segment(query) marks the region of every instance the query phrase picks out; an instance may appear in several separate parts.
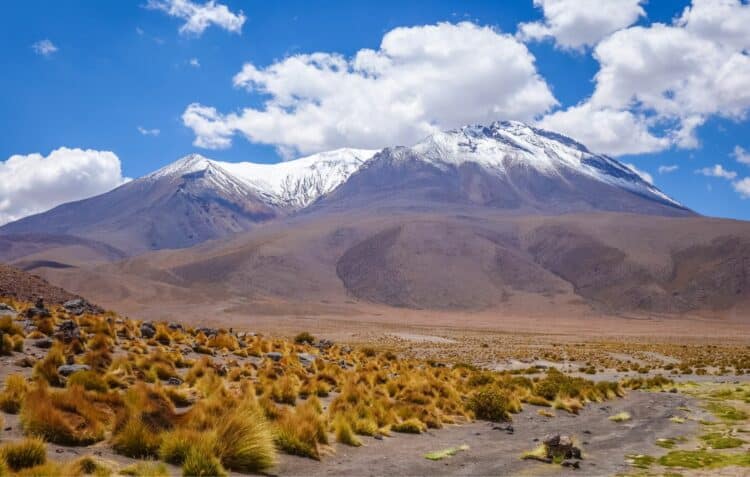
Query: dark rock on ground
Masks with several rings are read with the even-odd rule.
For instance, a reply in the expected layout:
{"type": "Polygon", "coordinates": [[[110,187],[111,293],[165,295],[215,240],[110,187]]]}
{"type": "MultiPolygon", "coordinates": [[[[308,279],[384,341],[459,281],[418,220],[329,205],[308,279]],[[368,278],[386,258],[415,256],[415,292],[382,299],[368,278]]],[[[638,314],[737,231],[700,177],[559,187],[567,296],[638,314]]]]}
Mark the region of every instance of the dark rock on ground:
{"type": "Polygon", "coordinates": [[[67,377],[76,372],[82,371],[86,371],[90,370],[90,366],[82,364],[66,364],[58,367],[58,373],[63,376],[67,377]]]}
{"type": "Polygon", "coordinates": [[[140,327],[140,331],[143,338],[149,339],[154,337],[156,333],[156,329],[154,324],[150,322],[143,322],[140,327]]]}

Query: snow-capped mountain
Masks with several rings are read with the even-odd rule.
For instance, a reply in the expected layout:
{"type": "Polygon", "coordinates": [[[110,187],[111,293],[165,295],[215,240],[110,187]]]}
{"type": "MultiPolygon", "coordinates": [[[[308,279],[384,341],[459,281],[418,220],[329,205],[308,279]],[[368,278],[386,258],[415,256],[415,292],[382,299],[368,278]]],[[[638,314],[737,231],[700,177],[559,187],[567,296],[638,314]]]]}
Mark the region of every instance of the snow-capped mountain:
{"type": "Polygon", "coordinates": [[[504,121],[485,126],[476,125],[434,134],[413,146],[387,148],[365,164],[323,202],[362,200],[374,204],[428,203],[472,204],[502,209],[548,213],[560,213],[602,210],[661,215],[683,215],[692,213],[644,179],[629,167],[607,156],[594,154],[581,144],[567,137],[514,121],[504,121]]]}
{"type": "Polygon", "coordinates": [[[347,180],[349,176],[376,154],[378,150],[368,150],[344,148],[316,154],[291,161],[268,164],[262,164],[249,162],[231,163],[211,160],[197,154],[187,156],[145,177],[144,180],[156,181],[170,178],[179,179],[185,175],[202,171],[209,171],[217,188],[232,192],[240,187],[244,187],[256,194],[269,204],[282,207],[300,208],[308,205],[331,191],[347,180]]]}
{"type": "Polygon", "coordinates": [[[385,208],[444,210],[446,206],[483,207],[516,213],[563,213],[601,210],[660,215],[691,215],[690,211],[641,178],[635,171],[611,158],[590,152],[586,147],[566,137],[517,122],[497,122],[487,126],[470,126],[435,134],[412,146],[387,148],[383,150],[338,149],[287,162],[271,164],[221,162],[193,154],[105,194],[59,207],[1,227],[0,233],[40,233],[77,236],[102,242],[131,255],[162,248],[182,248],[250,229],[263,222],[308,211],[385,208]]]}

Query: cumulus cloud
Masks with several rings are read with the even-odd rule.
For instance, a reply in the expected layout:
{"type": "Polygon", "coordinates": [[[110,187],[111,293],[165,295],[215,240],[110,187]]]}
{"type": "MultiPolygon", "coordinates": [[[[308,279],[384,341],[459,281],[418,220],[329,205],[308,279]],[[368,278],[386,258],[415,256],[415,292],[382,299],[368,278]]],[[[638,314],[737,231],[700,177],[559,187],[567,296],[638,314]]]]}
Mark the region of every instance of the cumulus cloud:
{"type": "Polygon", "coordinates": [[[741,147],[740,145],[735,146],[731,155],[736,161],[741,163],[750,165],[750,152],[741,147]]]}
{"type": "Polygon", "coordinates": [[[645,0],[534,0],[534,5],[542,9],[544,17],[543,21],[532,22],[519,25],[518,37],[527,41],[552,38],[558,46],[568,49],[579,49],[597,44],[600,40],[612,33],[635,23],[641,16],[645,16],[645,12],[641,5],[645,0]]]}
{"type": "Polygon", "coordinates": [[[58,51],[57,46],[53,44],[49,39],[45,39],[36,42],[31,46],[34,52],[42,56],[47,57],[58,51]]]}
{"type": "Polygon", "coordinates": [[[649,173],[645,171],[638,169],[634,164],[630,163],[628,163],[624,164],[639,176],[646,182],[653,185],[654,181],[653,176],[649,173]]]}
{"type": "Polygon", "coordinates": [[[196,133],[195,145],[208,148],[229,147],[233,135],[240,133],[253,142],[271,144],[290,152],[307,153],[344,146],[370,148],[411,143],[437,130],[478,122],[488,122],[501,118],[528,120],[548,110],[557,103],[546,82],[537,74],[533,56],[524,45],[513,37],[490,28],[466,22],[458,24],[442,23],[432,25],[393,29],[384,35],[379,50],[361,49],[351,59],[335,53],[318,53],[294,55],[264,67],[247,63],[234,78],[234,85],[266,96],[263,107],[224,114],[207,105],[190,104],[183,114],[183,122],[196,133]]]}
{"type": "Polygon", "coordinates": [[[735,191],[739,193],[742,198],[745,199],[750,198],[750,176],[743,179],[733,183],[733,187],[735,191]]]}
{"type": "Polygon", "coordinates": [[[14,155],[0,163],[0,223],[5,223],[19,219],[25,216],[45,211],[62,203],[82,199],[108,191],[124,183],[127,179],[122,177],[120,161],[113,152],[92,150],[72,149],[63,147],[52,151],[47,157],[40,154],[14,155]]]}
{"type": "Polygon", "coordinates": [[[542,118],[538,123],[540,127],[563,133],[581,142],[595,152],[617,155],[650,153],[664,149],[669,146],[670,142],[668,138],[658,137],[650,131],[648,121],[643,115],[626,110],[594,107],[591,103],[587,102],[550,114],[542,118]]]}
{"type": "Polygon", "coordinates": [[[165,12],[169,15],[186,21],[179,29],[180,33],[200,36],[209,26],[214,25],[233,33],[240,33],[246,18],[242,11],[232,13],[226,5],[216,3],[214,0],[210,0],[201,5],[190,0],[148,0],[146,8],[165,12]]]}
{"type": "Polygon", "coordinates": [[[146,136],[158,136],[160,133],[160,129],[155,128],[151,129],[148,129],[141,126],[137,126],[137,129],[140,134],[146,136]]]}
{"type": "Polygon", "coordinates": [[[188,63],[191,66],[195,68],[199,68],[201,66],[198,58],[191,58],[188,63]]]}
{"type": "Polygon", "coordinates": [[[678,170],[680,166],[676,165],[660,165],[658,169],[658,173],[661,174],[669,174],[678,170]]]}
{"type": "Polygon", "coordinates": [[[621,154],[655,151],[673,146],[691,148],[698,146],[695,131],[712,115],[738,120],[745,118],[750,105],[750,37],[743,28],[750,20],[750,5],[736,0],[696,0],[671,25],[656,23],[648,27],[637,26],[620,30],[601,41],[592,52],[601,66],[595,77],[595,90],[589,99],[567,110],[555,112],[542,122],[574,137],[590,134],[589,127],[594,127],[608,133],[613,131],[617,137],[594,138],[592,144],[604,153],[621,154]],[[588,114],[599,112],[598,120],[609,124],[586,125],[581,121],[565,122],[582,111],[588,114]]]}
{"type": "Polygon", "coordinates": [[[695,172],[709,177],[721,178],[723,179],[732,180],[737,177],[737,172],[726,170],[721,164],[717,164],[712,167],[708,167],[696,170],[695,172]]]}

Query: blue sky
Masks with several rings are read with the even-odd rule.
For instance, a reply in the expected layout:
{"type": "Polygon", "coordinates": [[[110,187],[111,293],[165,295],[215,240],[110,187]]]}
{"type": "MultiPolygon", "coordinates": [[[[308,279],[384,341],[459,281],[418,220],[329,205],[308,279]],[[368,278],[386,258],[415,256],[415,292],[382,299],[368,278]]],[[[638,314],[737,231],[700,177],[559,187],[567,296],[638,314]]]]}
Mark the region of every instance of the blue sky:
{"type": "MultiPolygon", "coordinates": [[[[641,41],[656,22],[673,27],[667,34],[680,34],[674,21],[691,3],[687,1],[660,1],[616,0],[646,13],[623,20],[616,30],[586,41],[573,24],[573,36],[567,35],[541,1],[493,1],[263,2],[247,0],[219,0],[234,17],[245,16],[240,31],[213,22],[200,32],[179,31],[187,19],[168,12],[169,0],[158,0],[147,9],[148,1],[23,1],[8,5],[8,13],[0,18],[1,54],[4,74],[0,75],[0,125],[4,132],[0,147],[0,160],[39,153],[37,165],[60,147],[112,152],[118,157],[125,177],[138,177],[193,151],[224,161],[276,162],[281,150],[287,159],[330,145],[372,146],[389,140],[406,142],[431,126],[453,125],[459,119],[437,106],[421,115],[422,126],[407,134],[381,135],[364,144],[360,133],[343,133],[330,141],[314,137],[291,137],[269,118],[267,102],[280,96],[271,81],[281,82],[296,95],[301,87],[291,73],[270,73],[270,68],[298,55],[320,52],[350,60],[363,48],[380,52],[384,36],[398,27],[422,36],[422,26],[471,21],[471,26],[453,32],[469,39],[488,37],[492,49],[493,34],[481,29],[489,27],[506,41],[528,49],[535,74],[551,95],[517,111],[498,100],[498,119],[525,119],[573,129],[562,131],[598,150],[617,154],[619,159],[649,173],[658,187],[695,210],[706,215],[750,219],[750,199],[742,198],[740,181],[750,175],[750,166],[731,154],[739,147],[750,151],[750,122],[746,118],[747,103],[728,86],[712,97],[661,104],[659,97],[696,96],[695,91],[711,90],[713,83],[684,86],[684,91],[664,91],[623,104],[617,96],[631,90],[639,93],[638,75],[629,85],[598,85],[593,78],[605,66],[618,75],[630,64],[611,56],[641,41]],[[574,122],[567,115],[543,121],[544,116],[574,108],[606,90],[591,108],[609,113],[635,114],[648,128],[647,146],[633,148],[644,136],[634,136],[631,128],[617,129],[617,141],[594,138],[583,111],[574,122]],[[184,115],[192,104],[214,109],[218,116],[203,124],[226,127],[246,107],[260,112],[257,122],[236,126],[228,133],[202,135],[184,115]],[[250,85],[232,80],[249,63],[257,73],[250,85]],[[516,35],[522,23],[537,22],[547,33],[516,35]],[[193,144],[199,137],[224,140],[220,147],[199,147],[193,144]],[[678,140],[679,131],[691,138],[678,140]],[[697,116],[699,125],[689,127],[697,116]]],[[[743,64],[748,52],[741,36],[731,36],[731,24],[722,30],[703,28],[697,7],[690,21],[700,45],[719,44],[743,64]]],[[[292,114],[282,124],[301,125],[300,103],[282,104],[282,110],[292,114]]],[[[736,66],[729,71],[731,87],[750,87],[749,77],[734,73],[745,69],[736,66]]],[[[745,1],[713,0],[744,14],[749,10],[745,1]]],[[[0,191],[0,199],[15,204],[24,197],[21,191],[0,191]]],[[[486,50],[479,49],[469,65],[494,56],[486,50]]],[[[328,102],[336,92],[327,92],[311,102],[328,102]]],[[[459,102],[466,91],[444,91],[459,102]]],[[[498,67],[498,85],[504,80],[503,64],[498,67]]],[[[475,118],[476,123],[488,119],[485,111],[475,118]]],[[[7,181],[12,170],[8,167],[0,176],[7,181]]],[[[21,213],[8,205],[9,218],[21,213]]],[[[352,121],[343,111],[339,122],[352,121]]],[[[505,93],[487,90],[489,97],[505,93]]],[[[55,160],[66,161],[72,152],[55,160]]],[[[378,128],[377,117],[370,127],[378,128]]]]}

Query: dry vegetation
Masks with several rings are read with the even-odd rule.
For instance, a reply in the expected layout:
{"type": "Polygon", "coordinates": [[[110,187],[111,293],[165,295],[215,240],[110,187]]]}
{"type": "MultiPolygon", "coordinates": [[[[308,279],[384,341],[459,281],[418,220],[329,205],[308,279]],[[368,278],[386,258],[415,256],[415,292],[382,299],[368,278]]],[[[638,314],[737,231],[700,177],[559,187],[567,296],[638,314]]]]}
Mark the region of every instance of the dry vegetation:
{"type": "MultiPolygon", "coordinates": [[[[389,436],[393,433],[415,433],[476,419],[507,421],[527,403],[576,413],[586,404],[622,396],[624,387],[617,383],[592,381],[564,374],[553,368],[530,376],[480,369],[471,364],[447,364],[402,356],[369,347],[355,348],[316,339],[306,332],[291,341],[225,330],[193,329],[174,323],[141,323],[110,314],[72,316],[60,307],[50,310],[50,316],[22,317],[29,304],[13,302],[20,318],[1,320],[3,351],[11,354],[32,346],[44,349],[43,357],[34,362],[30,375],[10,374],[0,392],[0,410],[18,415],[26,440],[4,446],[0,465],[15,472],[25,468],[29,474],[108,473],[106,465],[91,457],[65,463],[47,461],[44,442],[77,447],[104,443],[123,456],[181,466],[185,475],[223,475],[228,471],[257,472],[274,466],[279,452],[319,459],[333,452],[332,442],[358,447],[361,436],[389,436]]],[[[131,468],[109,470],[133,475],[165,473],[164,468],[152,462],[131,468]]]]}

